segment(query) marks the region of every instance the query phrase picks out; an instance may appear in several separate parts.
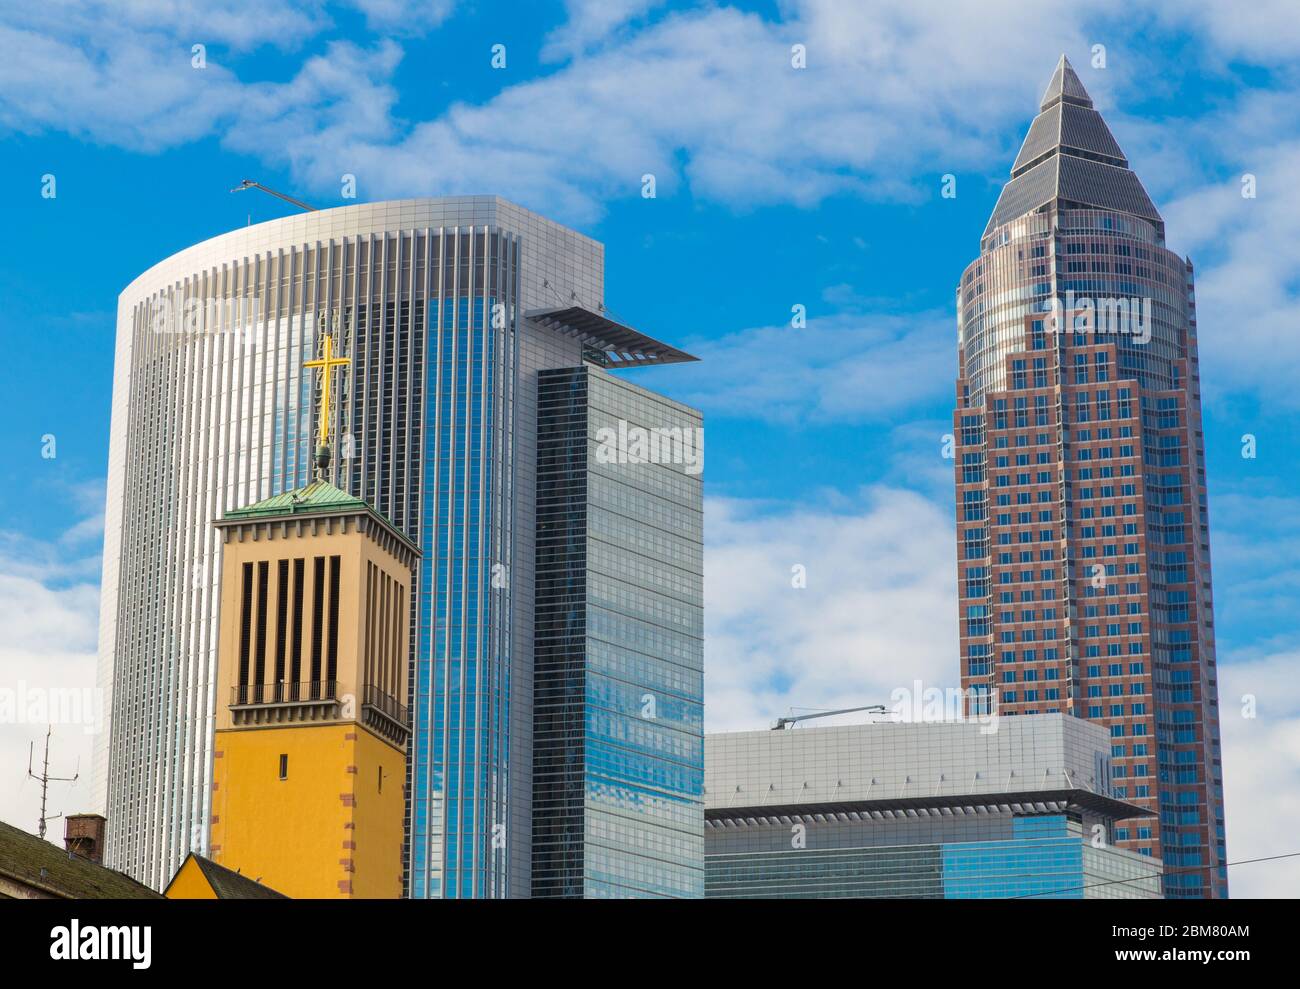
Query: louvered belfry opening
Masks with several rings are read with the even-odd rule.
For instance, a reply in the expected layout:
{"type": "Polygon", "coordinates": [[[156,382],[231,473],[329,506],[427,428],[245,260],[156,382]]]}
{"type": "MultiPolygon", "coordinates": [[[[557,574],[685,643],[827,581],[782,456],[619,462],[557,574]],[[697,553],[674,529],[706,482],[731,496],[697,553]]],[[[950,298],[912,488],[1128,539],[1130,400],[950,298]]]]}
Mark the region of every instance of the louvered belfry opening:
{"type": "MultiPolygon", "coordinates": [[[[330,703],[338,698],[342,556],[336,554],[311,557],[311,583],[306,580],[308,558],[286,557],[243,564],[241,569],[239,681],[231,701],[233,707],[330,703]],[[304,629],[309,633],[306,678],[304,672],[304,629]]],[[[322,710],[304,713],[319,718],[322,710]]]]}

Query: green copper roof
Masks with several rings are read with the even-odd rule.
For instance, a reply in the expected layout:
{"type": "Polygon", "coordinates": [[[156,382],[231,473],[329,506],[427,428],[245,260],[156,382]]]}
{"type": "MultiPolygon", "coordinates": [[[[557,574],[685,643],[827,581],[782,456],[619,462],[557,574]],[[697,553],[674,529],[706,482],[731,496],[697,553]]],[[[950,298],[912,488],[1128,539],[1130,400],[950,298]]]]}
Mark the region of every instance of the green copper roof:
{"type": "Polygon", "coordinates": [[[280,494],[248,506],[228,511],[224,516],[224,520],[253,519],[274,516],[303,514],[355,509],[374,511],[365,501],[350,495],[326,481],[316,480],[301,488],[280,494]]]}
{"type": "Polygon", "coordinates": [[[318,479],[302,487],[247,506],[227,511],[218,524],[328,515],[364,511],[379,522],[409,548],[417,558],[422,555],[420,547],[386,517],[366,501],[351,495],[323,480],[318,479]]]}

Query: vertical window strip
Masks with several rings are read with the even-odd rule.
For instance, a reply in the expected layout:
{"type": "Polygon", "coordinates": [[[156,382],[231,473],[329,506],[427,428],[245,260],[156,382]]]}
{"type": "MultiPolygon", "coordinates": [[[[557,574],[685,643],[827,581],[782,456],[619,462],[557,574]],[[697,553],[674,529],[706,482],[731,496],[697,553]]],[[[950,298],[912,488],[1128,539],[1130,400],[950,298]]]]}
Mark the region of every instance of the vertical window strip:
{"type": "Polygon", "coordinates": [[[295,558],[293,562],[293,602],[291,660],[291,699],[298,699],[298,685],[301,681],[305,570],[305,558],[295,558]]]}
{"type": "Polygon", "coordinates": [[[273,697],[277,701],[284,701],[283,688],[285,672],[288,621],[289,561],[287,558],[278,560],[277,575],[276,638],[275,655],[274,685],[273,697]]]}
{"type": "Polygon", "coordinates": [[[324,605],[325,558],[321,556],[314,557],[311,641],[311,696],[318,699],[322,670],[322,648],[324,605]]]}
{"type": "Polygon", "coordinates": [[[380,589],[379,634],[379,653],[378,657],[379,669],[378,684],[386,683],[388,666],[387,633],[389,618],[388,612],[389,586],[388,576],[382,569],[379,576],[380,589]]]}
{"type": "MultiPolygon", "coordinates": [[[[245,563],[243,566],[242,581],[241,626],[239,678],[239,685],[242,689],[248,685],[251,644],[253,577],[253,563],[245,563]]],[[[246,700],[241,689],[240,701],[246,700]]]]}
{"type": "Polygon", "coordinates": [[[328,622],[327,681],[337,680],[338,665],[339,601],[341,566],[341,556],[332,554],[329,561],[330,573],[330,581],[328,622]]]}
{"type": "Polygon", "coordinates": [[[363,655],[362,659],[363,681],[363,688],[370,685],[373,681],[371,640],[372,634],[372,616],[373,562],[366,561],[366,572],[363,613],[363,655]]]}
{"type": "Polygon", "coordinates": [[[389,687],[387,691],[396,701],[401,702],[400,684],[401,680],[400,673],[402,666],[402,660],[405,654],[402,634],[406,612],[403,606],[404,596],[404,588],[399,584],[396,591],[396,599],[397,603],[394,633],[395,645],[394,655],[395,659],[394,668],[389,677],[389,687]]]}
{"type": "Polygon", "coordinates": [[[261,687],[265,681],[265,670],[268,610],[269,561],[258,561],[256,649],[255,656],[254,696],[256,700],[261,700],[261,687]]]}

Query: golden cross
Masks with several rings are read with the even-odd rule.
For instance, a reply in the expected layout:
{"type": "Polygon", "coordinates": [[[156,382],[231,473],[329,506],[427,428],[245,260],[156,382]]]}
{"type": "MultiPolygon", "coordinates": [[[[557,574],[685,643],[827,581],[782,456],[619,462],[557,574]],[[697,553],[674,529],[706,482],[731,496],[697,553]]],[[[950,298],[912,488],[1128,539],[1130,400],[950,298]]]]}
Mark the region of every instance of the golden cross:
{"type": "Polygon", "coordinates": [[[323,373],[321,385],[321,409],[318,429],[319,445],[323,447],[328,445],[329,431],[331,387],[331,373],[334,368],[349,365],[350,358],[333,356],[332,336],[325,334],[323,346],[323,356],[318,359],[305,362],[304,367],[321,369],[323,373]]]}

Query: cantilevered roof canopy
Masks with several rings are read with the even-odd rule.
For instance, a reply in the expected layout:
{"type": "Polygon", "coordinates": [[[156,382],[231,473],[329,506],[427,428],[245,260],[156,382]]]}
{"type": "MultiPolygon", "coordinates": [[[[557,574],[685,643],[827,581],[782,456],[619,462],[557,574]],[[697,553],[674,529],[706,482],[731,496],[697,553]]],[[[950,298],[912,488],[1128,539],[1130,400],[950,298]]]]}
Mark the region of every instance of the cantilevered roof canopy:
{"type": "Polygon", "coordinates": [[[525,317],[551,329],[579,339],[584,345],[600,351],[604,354],[610,367],[620,367],[697,361],[697,357],[649,337],[634,329],[580,306],[525,311],[525,317]]]}
{"type": "Polygon", "coordinates": [[[1088,789],[1070,789],[1010,791],[1003,793],[954,794],[842,801],[824,801],[781,805],[705,806],[706,826],[725,826],[733,822],[753,822],[789,818],[796,819],[811,815],[879,819],[898,817],[984,813],[1042,814],[1084,811],[1109,820],[1154,816],[1156,812],[1088,789]]]}

